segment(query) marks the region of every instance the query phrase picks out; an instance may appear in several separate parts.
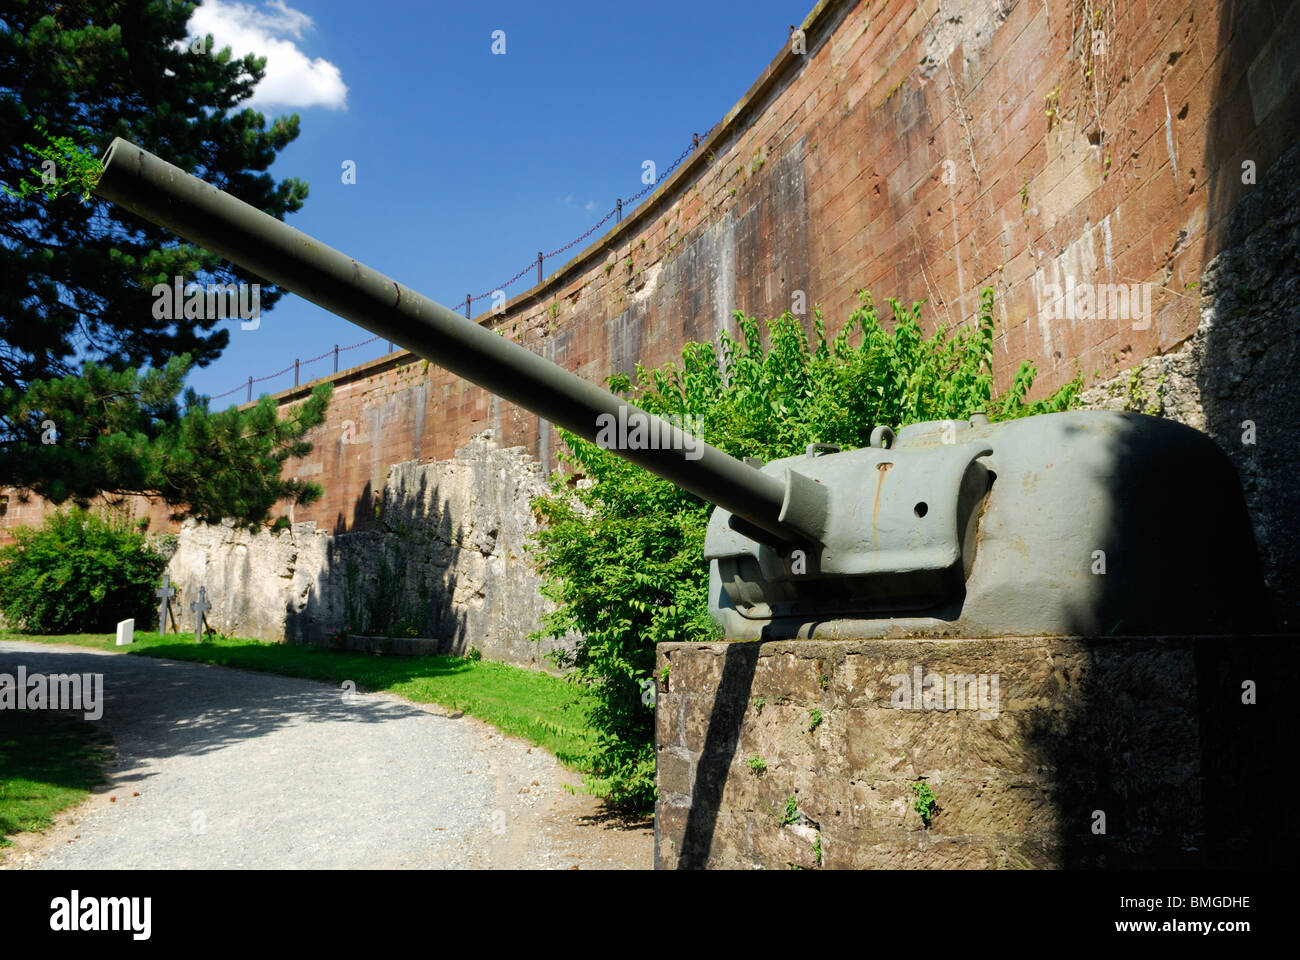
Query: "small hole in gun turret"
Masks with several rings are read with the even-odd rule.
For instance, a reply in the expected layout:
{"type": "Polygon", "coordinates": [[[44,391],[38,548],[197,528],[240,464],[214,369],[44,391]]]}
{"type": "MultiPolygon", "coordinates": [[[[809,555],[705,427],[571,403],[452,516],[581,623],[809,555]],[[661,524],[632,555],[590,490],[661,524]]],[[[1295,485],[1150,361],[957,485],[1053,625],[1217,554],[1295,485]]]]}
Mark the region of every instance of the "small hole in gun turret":
{"type": "Polygon", "coordinates": [[[926,502],[918,502],[914,508],[914,513],[919,517],[925,517],[928,511],[928,506],[926,502]]]}

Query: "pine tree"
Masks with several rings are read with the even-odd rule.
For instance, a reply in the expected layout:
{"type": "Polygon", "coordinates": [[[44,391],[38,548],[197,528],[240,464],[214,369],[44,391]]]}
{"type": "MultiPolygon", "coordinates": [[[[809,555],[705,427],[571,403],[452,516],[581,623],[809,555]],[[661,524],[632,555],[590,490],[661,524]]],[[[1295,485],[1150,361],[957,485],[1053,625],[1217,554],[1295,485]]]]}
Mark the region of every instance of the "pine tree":
{"type": "Polygon", "coordinates": [[[311,449],[301,437],[322,419],[329,392],[325,388],[281,422],[269,400],[248,411],[211,412],[204,399],[187,394],[183,416],[177,399],[191,364],[206,366],[228,345],[229,333],[216,318],[156,318],[152,289],[179,276],[203,284],[260,283],[260,310],[271,309],[283,292],[233,265],[79,189],[57,195],[41,187],[42,157],[55,157],[59,180],[94,162],[116,135],[129,139],[279,219],[301,208],[308,186],[294,177],[275,182],[265,171],[300,129],[296,113],[270,122],[254,109],[237,109],[263,75],[265,59],[215,50],[211,37],[188,39],[186,25],[196,4],[162,0],[70,0],[0,0],[0,483],[30,489],[54,501],[84,501],[100,492],[160,495],[183,515],[263,522],[278,499],[309,502],[320,488],[280,479],[281,461],[311,449]]]}

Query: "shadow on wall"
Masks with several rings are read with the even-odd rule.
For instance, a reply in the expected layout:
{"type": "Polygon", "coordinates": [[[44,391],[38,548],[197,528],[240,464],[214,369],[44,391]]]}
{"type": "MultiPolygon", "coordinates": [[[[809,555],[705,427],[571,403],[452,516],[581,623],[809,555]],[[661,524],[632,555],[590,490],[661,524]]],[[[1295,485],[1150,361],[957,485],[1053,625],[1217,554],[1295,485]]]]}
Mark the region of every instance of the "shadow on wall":
{"type": "Polygon", "coordinates": [[[1201,278],[1203,322],[1197,377],[1207,432],[1221,444],[1240,472],[1268,576],[1274,611],[1284,630],[1300,629],[1300,495],[1294,476],[1300,457],[1300,397],[1293,378],[1300,365],[1300,2],[1231,2],[1220,24],[1221,69],[1213,102],[1219,104],[1206,126],[1206,158],[1217,165],[1208,185],[1211,226],[1206,239],[1208,262],[1201,278]]]}
{"type": "MultiPolygon", "coordinates": [[[[1207,439],[1203,451],[1185,450],[1173,457],[1139,429],[1119,432],[1118,468],[1108,481],[1112,511],[1100,549],[1106,552],[1101,622],[1094,609],[1078,609],[1066,633],[1086,638],[1047,658],[1050,695],[1036,707],[983,722],[1007,724],[1024,749],[1024,768],[1039,771],[1036,784],[1054,826],[1047,850],[1053,866],[1085,869],[1236,868],[1289,861],[1295,854],[1296,830],[1279,824],[1267,806],[1249,800],[1255,778],[1283,750],[1285,692],[1293,685],[1296,658],[1277,637],[1249,518],[1234,470],[1207,439]],[[1132,564],[1130,544],[1161,543],[1158,565],[1132,564]],[[1166,625],[1118,620],[1110,635],[1097,629],[1126,610],[1139,618],[1164,611],[1166,625]],[[1245,683],[1260,685],[1256,702],[1245,702],[1245,683]]],[[[1033,696],[1011,680],[1003,697],[1033,696]]],[[[1007,664],[1009,678],[1026,675],[1022,664],[1007,664]]]]}
{"type": "Polygon", "coordinates": [[[1053,667],[1062,694],[1034,722],[1025,742],[1051,777],[1049,792],[1063,867],[1289,867],[1300,845],[1296,829],[1255,795],[1260,775],[1289,754],[1290,692],[1298,678],[1294,637],[1260,637],[1279,629],[1293,633],[1300,622],[1300,489],[1293,480],[1300,448],[1300,407],[1293,379],[1300,364],[1300,3],[1247,0],[1225,4],[1218,25],[1219,73],[1208,102],[1215,105],[1204,132],[1209,178],[1200,327],[1190,345],[1205,432],[1228,454],[1245,498],[1196,498],[1189,478],[1144,462],[1150,454],[1133,439],[1123,457],[1131,466],[1112,526],[1114,559],[1108,585],[1158,602],[1170,576],[1196,577],[1195,570],[1175,571],[1185,553],[1202,558],[1201,589],[1224,591],[1226,602],[1240,610],[1242,636],[1195,637],[1213,625],[1190,623],[1185,639],[1121,639],[1091,642],[1080,657],[1053,667]],[[1169,565],[1158,571],[1122,571],[1122,543],[1153,534],[1149,518],[1136,508],[1137,483],[1183,533],[1180,543],[1162,541],[1169,565]],[[1220,521],[1252,531],[1266,590],[1252,590],[1236,579],[1235,549],[1212,532],[1220,521]]]}
{"type": "Polygon", "coordinates": [[[374,495],[369,482],[355,501],[350,526],[338,519],[333,536],[327,540],[325,560],[302,609],[287,612],[285,637],[293,643],[324,643],[336,633],[437,639],[439,653],[462,654],[468,651],[466,613],[457,601],[458,565],[462,550],[463,530],[451,522],[449,503],[430,488],[428,471],[400,472],[382,494],[374,495]]]}
{"type": "Polygon", "coordinates": [[[701,749],[691,795],[691,806],[686,820],[677,869],[705,869],[708,865],[727,780],[735,761],[741,730],[749,704],[760,651],[760,643],[733,642],[726,645],[720,681],[709,718],[704,743],[701,749]]]}

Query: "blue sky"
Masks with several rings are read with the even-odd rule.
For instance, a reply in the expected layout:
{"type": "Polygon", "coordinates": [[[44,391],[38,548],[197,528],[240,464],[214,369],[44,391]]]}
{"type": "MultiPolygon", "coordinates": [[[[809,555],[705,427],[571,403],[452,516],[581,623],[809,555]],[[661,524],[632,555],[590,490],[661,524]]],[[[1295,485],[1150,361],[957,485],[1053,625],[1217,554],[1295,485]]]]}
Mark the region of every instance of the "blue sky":
{"type": "MultiPolygon", "coordinates": [[[[312,0],[238,4],[208,0],[190,23],[221,43],[257,45],[268,58],[268,75],[253,104],[269,116],[299,112],[302,134],[279,155],[271,173],[307,179],[311,192],[302,210],[287,221],[454,309],[519,272],[542,250],[549,252],[584,232],[622,198],[640,191],[643,160],[664,168],[736,103],[811,9],[812,0],[748,0],[744,3],[442,3],[312,0]],[[356,184],[342,184],[342,163],[356,163],[356,184]],[[495,30],[505,31],[505,55],[491,53],[495,30]]],[[[191,374],[189,385],[213,397],[254,378],[369,337],[370,333],[289,294],[250,332],[232,322],[230,346],[218,361],[191,374]]],[[[386,342],[343,353],[341,368],[386,353],[386,342]]],[[[254,386],[254,396],[292,386],[292,372],[254,386]]],[[[328,358],[302,371],[304,381],[333,369],[328,358]]],[[[548,274],[585,246],[586,242],[545,264],[548,274]]],[[[528,276],[506,290],[511,298],[531,285],[528,276]]],[[[244,401],[243,389],[213,405],[244,401]]]]}

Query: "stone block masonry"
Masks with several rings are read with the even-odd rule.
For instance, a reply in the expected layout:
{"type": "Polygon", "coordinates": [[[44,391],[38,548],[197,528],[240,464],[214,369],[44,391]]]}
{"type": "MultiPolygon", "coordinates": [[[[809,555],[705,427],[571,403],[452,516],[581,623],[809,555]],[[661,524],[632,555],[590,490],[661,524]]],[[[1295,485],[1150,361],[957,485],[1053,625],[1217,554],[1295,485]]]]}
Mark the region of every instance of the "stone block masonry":
{"type": "MultiPolygon", "coordinates": [[[[591,381],[680,358],[681,345],[732,329],[734,309],[767,318],[806,302],[805,321],[819,304],[832,334],[847,321],[864,287],[877,299],[924,300],[927,323],[969,323],[984,285],[997,293],[994,370],[997,389],[1005,389],[1023,360],[1038,366],[1037,395],[1083,373],[1101,406],[1113,402],[1106,389],[1143,363],[1168,379],[1169,414],[1199,424],[1233,455],[1242,474],[1280,620],[1291,631],[1300,623],[1300,589],[1294,576],[1300,504],[1292,482],[1300,409],[1289,379],[1297,357],[1296,145],[1300,138],[1300,4],[1267,0],[1153,0],[1120,5],[1054,0],[822,1],[804,19],[806,53],[793,53],[785,24],[773,25],[776,56],[696,152],[618,225],[538,284],[477,320],[591,381]],[[1054,291],[1148,284],[1151,315],[1132,319],[1059,308],[1054,291]],[[1255,424],[1257,443],[1243,445],[1244,421],[1255,424]]],[[[323,483],[325,496],[293,517],[331,535],[374,530],[374,499],[395,464],[448,462],[483,430],[552,469],[560,443],[551,425],[400,350],[332,376],[336,396],[310,456],[285,463],[287,473],[323,483]]],[[[11,499],[0,528],[38,521],[48,505],[11,499]]],[[[131,509],[166,528],[166,510],[139,504],[131,509]]],[[[299,403],[314,383],[276,395],[283,406],[299,403]]],[[[467,528],[473,518],[455,514],[450,525],[467,528]]]]}
{"type": "Polygon", "coordinates": [[[1300,672],[1300,637],[812,641],[659,645],[656,672],[669,671],[657,697],[656,865],[660,868],[1139,868],[1291,866],[1300,852],[1300,830],[1262,797],[1288,750],[1290,696],[1300,672]],[[918,789],[935,797],[928,821],[917,811],[918,789]]]}

